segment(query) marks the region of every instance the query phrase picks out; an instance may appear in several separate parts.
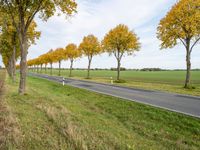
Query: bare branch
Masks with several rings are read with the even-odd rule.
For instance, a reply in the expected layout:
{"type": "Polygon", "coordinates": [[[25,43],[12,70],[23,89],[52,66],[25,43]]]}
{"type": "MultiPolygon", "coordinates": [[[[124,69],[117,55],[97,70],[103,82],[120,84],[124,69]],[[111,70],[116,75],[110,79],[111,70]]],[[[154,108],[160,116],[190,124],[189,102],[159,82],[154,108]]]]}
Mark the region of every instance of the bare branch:
{"type": "Polygon", "coordinates": [[[194,47],[198,42],[199,40],[200,42],[200,36],[193,44],[190,50],[190,54],[192,51],[192,50],[194,47]]]}
{"type": "Polygon", "coordinates": [[[25,33],[28,29],[28,28],[35,16],[42,7],[43,5],[43,0],[41,0],[40,2],[39,0],[38,7],[36,9],[33,13],[33,14],[30,15],[27,20],[25,24],[25,33]]]}
{"type": "Polygon", "coordinates": [[[185,42],[182,40],[184,39],[178,38],[183,44],[185,47],[186,49],[187,47],[187,46],[185,42]]]}
{"type": "Polygon", "coordinates": [[[93,55],[92,54],[88,54],[88,60],[91,61],[93,57],[93,55]]]}
{"type": "Polygon", "coordinates": [[[114,55],[116,59],[118,59],[116,51],[114,51],[114,55]]]}
{"type": "Polygon", "coordinates": [[[120,62],[124,54],[124,52],[122,52],[120,56],[120,62]]]}

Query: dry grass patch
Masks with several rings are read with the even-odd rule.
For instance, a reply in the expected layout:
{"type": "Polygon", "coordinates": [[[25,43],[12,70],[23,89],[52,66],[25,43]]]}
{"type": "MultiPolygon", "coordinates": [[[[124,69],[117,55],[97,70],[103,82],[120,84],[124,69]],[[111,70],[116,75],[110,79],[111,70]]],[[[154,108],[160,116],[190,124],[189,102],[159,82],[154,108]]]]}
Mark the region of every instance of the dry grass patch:
{"type": "Polygon", "coordinates": [[[72,122],[71,117],[71,112],[64,107],[62,106],[54,107],[56,106],[50,106],[47,104],[40,104],[36,105],[37,108],[45,113],[49,119],[56,127],[59,131],[60,134],[64,136],[69,143],[69,147],[72,149],[79,150],[87,150],[87,147],[85,141],[84,143],[84,138],[82,133],[80,133],[79,128],[72,122]]]}

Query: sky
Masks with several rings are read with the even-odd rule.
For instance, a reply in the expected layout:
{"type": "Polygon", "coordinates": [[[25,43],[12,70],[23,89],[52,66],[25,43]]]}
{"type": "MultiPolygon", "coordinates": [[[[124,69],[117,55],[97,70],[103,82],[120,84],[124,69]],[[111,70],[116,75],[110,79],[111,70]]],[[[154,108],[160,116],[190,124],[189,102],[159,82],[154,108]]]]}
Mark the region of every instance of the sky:
{"type": "MultiPolygon", "coordinates": [[[[92,34],[98,37],[100,41],[101,41],[107,32],[119,24],[124,24],[126,25],[137,34],[140,39],[140,43],[142,44],[140,51],[131,56],[126,56],[122,58],[122,67],[139,69],[144,68],[151,67],[167,69],[185,69],[186,64],[185,59],[185,49],[181,44],[172,49],[166,49],[160,50],[160,41],[156,37],[156,29],[159,23],[160,19],[162,19],[174,4],[175,4],[176,0],[101,0],[75,0],[78,4],[78,12],[71,17],[66,19],[65,15],[51,17],[46,23],[37,18],[35,19],[38,25],[37,30],[41,31],[41,35],[40,39],[36,41],[36,45],[33,45],[29,48],[28,59],[36,58],[36,57],[47,52],[51,49],[55,49],[59,47],[65,47],[67,44],[72,43],[79,45],[85,35],[92,34]]],[[[93,58],[92,64],[92,68],[107,68],[116,67],[117,63],[114,56],[108,56],[108,54],[101,54],[93,58]]],[[[200,45],[197,45],[194,49],[191,57],[192,59],[192,68],[200,68],[200,45]]],[[[74,64],[74,68],[86,68],[88,64],[88,61],[86,57],[81,57],[74,64]]],[[[62,61],[62,68],[68,68],[70,64],[68,61],[62,61]]],[[[54,67],[58,67],[58,64],[54,64],[54,67]]]]}

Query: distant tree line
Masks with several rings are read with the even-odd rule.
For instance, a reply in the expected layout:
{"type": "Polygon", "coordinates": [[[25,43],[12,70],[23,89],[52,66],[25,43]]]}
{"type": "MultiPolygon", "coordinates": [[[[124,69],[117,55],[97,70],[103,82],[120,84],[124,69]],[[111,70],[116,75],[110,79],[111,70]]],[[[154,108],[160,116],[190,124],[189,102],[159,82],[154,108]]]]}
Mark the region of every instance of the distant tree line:
{"type": "Polygon", "coordinates": [[[164,69],[158,68],[145,68],[141,69],[141,71],[166,71],[164,69]]]}
{"type": "MultiPolygon", "coordinates": [[[[122,67],[121,66],[120,71],[145,71],[149,72],[148,71],[150,72],[153,71],[151,72],[156,71],[186,71],[186,69],[170,69],[154,68],[146,68],[138,69],[128,68],[122,67]]],[[[94,70],[99,71],[97,70],[101,71],[105,70],[110,71],[117,71],[117,68],[113,68],[114,67],[110,68],[91,68],[90,70],[96,71],[94,70]]],[[[87,68],[72,68],[72,70],[83,70],[87,71],[87,68]]],[[[200,69],[196,68],[197,69],[191,69],[191,71],[200,71],[200,69]]],[[[70,70],[70,68],[60,68],[62,70],[70,70]]],[[[59,68],[53,68],[56,70],[59,70],[59,68]]],[[[47,67],[47,69],[52,69],[49,67],[47,67]]]]}

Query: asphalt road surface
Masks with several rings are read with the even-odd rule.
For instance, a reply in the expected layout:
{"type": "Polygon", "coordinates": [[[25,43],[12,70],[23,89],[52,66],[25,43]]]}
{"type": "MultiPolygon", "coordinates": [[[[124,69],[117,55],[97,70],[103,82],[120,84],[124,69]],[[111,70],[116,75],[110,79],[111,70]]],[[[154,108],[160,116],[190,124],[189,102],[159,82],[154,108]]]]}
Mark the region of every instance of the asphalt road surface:
{"type": "MultiPolygon", "coordinates": [[[[200,97],[191,96],[176,94],[164,92],[149,90],[137,89],[125,87],[110,85],[111,84],[107,84],[92,82],[88,81],[78,80],[66,78],[64,81],[65,84],[75,87],[85,89],[99,93],[100,93],[129,100],[138,102],[165,109],[173,111],[200,118],[200,97]]],[[[29,75],[54,81],[61,83],[63,82],[63,78],[61,77],[50,76],[46,75],[29,73],[29,75]]]]}

